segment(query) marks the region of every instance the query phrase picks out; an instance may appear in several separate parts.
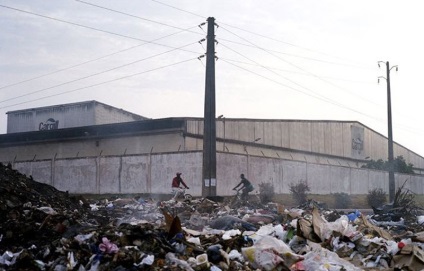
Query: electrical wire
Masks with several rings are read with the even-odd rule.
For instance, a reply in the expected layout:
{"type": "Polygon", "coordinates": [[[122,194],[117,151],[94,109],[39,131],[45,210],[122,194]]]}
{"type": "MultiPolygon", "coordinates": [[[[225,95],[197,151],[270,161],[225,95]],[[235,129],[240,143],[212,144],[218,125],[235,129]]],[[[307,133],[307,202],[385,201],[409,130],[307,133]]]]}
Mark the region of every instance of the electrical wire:
{"type": "MultiPolygon", "coordinates": [[[[0,8],[1,7],[28,14],[41,17],[44,18],[49,19],[79,27],[88,29],[96,31],[113,35],[130,39],[135,40],[141,41],[150,44],[152,44],[169,48],[174,48],[171,46],[159,43],[153,41],[149,41],[134,37],[121,34],[105,30],[99,29],[94,27],[83,25],[84,24],[75,23],[52,17],[24,10],[3,5],[0,4],[0,8]]],[[[180,49],[183,51],[191,52],[192,53],[196,53],[196,52],[180,49]]]]}
{"type": "MultiPolygon", "coordinates": [[[[230,48],[224,44],[221,43],[222,46],[228,49],[255,63],[256,65],[266,69],[266,70],[271,71],[275,74],[284,79],[289,81],[294,84],[319,96],[324,98],[322,99],[328,99],[329,102],[334,103],[334,101],[321,95],[310,89],[299,84],[292,80],[280,75],[272,70],[271,68],[262,65],[252,60],[239,52],[235,50],[230,48]]],[[[339,88],[348,92],[352,95],[366,102],[368,102],[379,107],[384,108],[385,104],[378,103],[361,96],[348,90],[344,88],[339,88]]],[[[312,76],[309,72],[304,74],[307,75],[312,76]]],[[[400,116],[407,117],[406,115],[400,114],[400,116]]],[[[345,106],[339,103],[339,106],[343,107],[345,106]]]]}
{"type": "Polygon", "coordinates": [[[180,8],[178,8],[174,6],[167,4],[164,3],[156,0],[150,0],[152,1],[163,5],[180,11],[196,16],[204,19],[208,17],[209,16],[204,16],[197,14],[193,12],[188,11],[180,8]]]}
{"type": "MultiPolygon", "coordinates": [[[[353,61],[345,59],[335,56],[333,56],[329,54],[301,46],[291,43],[276,39],[272,37],[271,37],[248,30],[228,24],[224,22],[219,21],[220,26],[221,25],[225,25],[254,35],[271,40],[297,48],[307,51],[327,56],[345,61],[351,62],[353,61]]],[[[152,1],[168,7],[174,9],[178,10],[182,12],[190,14],[197,17],[203,18],[207,18],[209,16],[203,16],[199,14],[183,9],[167,4],[157,0],[150,0],[152,1]]],[[[362,66],[362,68],[370,68],[367,66],[362,66]]],[[[357,66],[359,64],[355,63],[353,66],[357,66]]]]}
{"type": "MultiPolygon", "coordinates": [[[[31,12],[7,6],[1,4],[0,7],[6,8],[25,13],[69,24],[76,26],[110,34],[122,37],[146,42],[143,45],[149,43],[167,47],[169,46],[150,41],[146,41],[141,39],[104,30],[92,27],[55,18],[31,12]]],[[[318,53],[329,56],[334,57],[330,55],[314,50],[303,47],[290,43],[267,36],[248,30],[228,24],[220,22],[221,25],[224,25],[259,36],[305,50],[318,53]]],[[[121,52],[120,51],[115,53],[69,67],[44,75],[25,80],[11,85],[0,87],[0,89],[23,83],[65,70],[104,58],[121,52]]],[[[90,5],[95,6],[137,18],[171,27],[178,28],[169,25],[144,18],[128,14],[103,7],[90,3],[78,0],[75,1],[90,5]]],[[[156,0],[150,0],[152,1],[193,15],[198,17],[205,18],[207,17],[189,11],[172,6],[156,0]]],[[[337,63],[294,55],[290,55],[293,56],[325,63],[343,65],[342,63],[337,63]]],[[[227,63],[241,69],[248,70],[231,63],[228,60],[222,59],[227,63]]],[[[253,47],[266,51],[269,53],[272,51],[254,45],[253,47]]],[[[321,76],[317,76],[308,72],[305,73],[323,80],[321,76]]],[[[139,45],[121,51],[125,51],[137,47],[141,45],[139,45]]],[[[297,68],[301,68],[284,60],[285,62],[290,64],[297,68]]],[[[269,80],[275,81],[271,79],[258,74],[256,74],[269,80]]],[[[272,52],[289,55],[289,54],[276,51],[272,52]]],[[[187,31],[192,33],[201,34],[193,31],[187,31]]],[[[259,66],[266,68],[264,65],[260,65],[259,66]]],[[[237,43],[229,40],[225,41],[237,43]]],[[[248,71],[255,74],[253,71],[248,71]]],[[[363,113],[353,110],[358,113],[363,113]]],[[[245,44],[240,45],[249,46],[245,44]]],[[[197,52],[187,51],[190,52],[195,53],[197,52]]],[[[118,80],[125,78],[125,77],[116,80],[118,80]]],[[[88,87],[95,86],[93,85],[88,87]]]]}
{"type": "Polygon", "coordinates": [[[177,65],[188,62],[193,60],[197,60],[197,58],[193,58],[181,61],[156,68],[148,70],[117,78],[91,85],[70,90],[64,92],[58,93],[51,95],[42,97],[28,101],[18,103],[11,105],[0,107],[0,109],[8,108],[14,106],[28,103],[45,99],[61,95],[66,94],[80,90],[94,87],[102,85],[120,80],[125,79],[139,75],[147,73],[177,65]]]}
{"type": "MultiPolygon", "coordinates": [[[[301,49],[307,51],[320,54],[323,55],[349,62],[353,63],[355,63],[350,60],[335,56],[322,52],[308,48],[304,47],[291,43],[276,39],[272,37],[271,37],[248,30],[238,27],[228,24],[220,22],[220,25],[225,25],[229,27],[233,28],[252,34],[258,36],[277,42],[284,44],[301,49]]],[[[361,65],[361,68],[365,68],[369,69],[371,67],[367,66],[361,65]]],[[[358,66],[357,62],[354,64],[348,66],[358,66]]]]}
{"type": "MultiPolygon", "coordinates": [[[[55,71],[51,72],[31,78],[23,80],[18,82],[3,86],[0,87],[0,90],[3,89],[14,86],[24,83],[28,82],[48,76],[54,74],[71,69],[77,67],[90,63],[109,57],[114,55],[134,49],[150,43],[146,42],[141,44],[140,44],[121,50],[112,53],[93,59],[80,63],[70,66],[59,69],[55,71]]],[[[153,40],[154,41],[160,40],[169,37],[183,32],[189,29],[196,28],[197,26],[193,27],[191,27],[187,29],[184,29],[175,33],[174,33],[164,36],[158,38],[153,40]]]]}
{"type": "Polygon", "coordinates": [[[314,93],[316,95],[313,95],[307,92],[292,87],[284,84],[273,79],[260,74],[247,69],[232,63],[225,60],[222,60],[225,62],[231,65],[248,72],[277,84],[283,86],[287,88],[311,97],[332,104],[341,108],[346,109],[361,115],[374,119],[378,121],[382,121],[383,120],[375,117],[376,116],[369,115],[354,109],[341,104],[337,102],[331,100],[321,95],[314,93]]]}
{"type": "MultiPolygon", "coordinates": [[[[181,29],[181,28],[162,23],[131,14],[102,6],[80,0],[75,0],[75,1],[88,5],[113,12],[131,17],[140,19],[166,26],[174,28],[181,29]]],[[[295,57],[301,58],[303,59],[316,61],[324,63],[331,64],[348,66],[350,66],[346,64],[327,61],[322,60],[314,58],[305,57],[297,55],[290,54],[277,51],[273,51],[280,54],[282,54],[289,55],[295,57]]],[[[251,45],[238,42],[225,39],[219,39],[222,40],[227,41],[233,43],[234,43],[245,46],[256,48],[256,46],[251,45]]],[[[268,51],[272,51],[273,50],[265,49],[268,51]]],[[[204,50],[206,50],[203,46],[202,44],[201,44],[204,50]]],[[[193,32],[197,34],[199,34],[199,33],[192,31],[193,32]]]]}
{"type": "Polygon", "coordinates": [[[80,78],[62,83],[60,84],[45,88],[30,92],[25,94],[0,101],[0,103],[2,103],[17,99],[37,93],[43,92],[54,88],[72,83],[79,81],[96,76],[102,74],[115,70],[135,64],[140,62],[143,61],[166,54],[184,47],[186,47],[194,44],[198,42],[194,42],[177,48],[160,53],[141,59],[122,65],[106,70],[93,74],[80,78]]]}
{"type": "MultiPolygon", "coordinates": [[[[352,91],[349,90],[345,88],[339,86],[317,75],[306,70],[301,67],[290,62],[280,57],[279,57],[263,48],[258,46],[252,42],[232,32],[225,28],[222,28],[225,30],[241,39],[245,40],[246,41],[259,49],[260,49],[264,51],[274,57],[298,69],[309,74],[314,77],[338,89],[343,90],[349,93],[353,96],[355,96],[361,99],[369,102],[374,103],[374,102],[367,99],[358,95],[352,91]]],[[[300,85],[292,80],[286,78],[286,80],[288,80],[297,85],[300,86],[300,85]]]]}
{"type": "Polygon", "coordinates": [[[200,35],[202,35],[203,37],[204,34],[193,31],[191,31],[184,29],[180,27],[175,26],[160,22],[149,19],[142,17],[134,15],[120,11],[102,6],[88,2],[80,0],[75,0],[73,1],[79,2],[83,4],[89,5],[95,7],[106,10],[124,15],[135,18],[150,22],[177,29],[200,35]]]}
{"type": "MultiPolygon", "coordinates": [[[[344,66],[356,68],[363,68],[356,65],[349,64],[337,62],[329,61],[324,60],[315,58],[302,56],[288,53],[283,52],[269,49],[265,48],[262,49],[267,51],[285,55],[289,56],[317,62],[334,65],[344,66]]],[[[218,40],[223,41],[225,41],[244,46],[253,48],[258,49],[258,47],[252,45],[234,41],[226,39],[221,38],[218,40]]]]}
{"type": "MultiPolygon", "coordinates": [[[[311,97],[334,105],[351,111],[370,118],[376,120],[380,122],[384,121],[383,119],[374,117],[374,116],[366,114],[361,112],[329,99],[321,95],[317,94],[314,92],[312,92],[316,95],[311,95],[311,94],[284,84],[282,84],[282,83],[267,77],[257,73],[250,70],[234,64],[224,58],[220,58],[221,60],[238,68],[246,71],[273,82],[280,85],[301,93],[303,94],[311,97]]],[[[424,130],[417,130],[417,129],[400,123],[394,122],[394,126],[395,125],[399,127],[403,127],[401,129],[407,132],[420,135],[424,133],[424,130]]],[[[375,105],[381,106],[381,104],[374,103],[377,104],[375,105]]],[[[264,67],[261,65],[257,65],[262,67],[264,67]]],[[[369,101],[373,103],[375,102],[369,101]]],[[[246,64],[248,63],[243,63],[246,64]]]]}
{"type": "MultiPolygon", "coordinates": [[[[127,13],[95,4],[80,0],[75,0],[76,1],[88,5],[103,9],[135,18],[174,28],[181,29],[181,28],[163,23],[155,21],[138,16],[127,13]]],[[[347,66],[358,68],[363,68],[356,65],[347,64],[329,61],[319,59],[315,58],[301,56],[268,49],[263,48],[263,50],[276,53],[304,59],[306,60],[310,60],[328,64],[347,66]]],[[[224,25],[231,27],[265,38],[269,39],[292,46],[300,48],[308,51],[317,52],[317,51],[295,45],[291,43],[286,42],[260,34],[255,33],[251,31],[247,30],[224,23],[224,25]]],[[[168,5],[158,1],[152,0],[153,1],[176,9],[196,16],[204,18],[205,17],[191,12],[168,5]]],[[[242,43],[221,38],[220,40],[254,48],[259,48],[256,46],[242,43]]],[[[374,104],[381,106],[381,105],[357,95],[351,93],[351,94],[374,104]]],[[[350,91],[339,86],[335,85],[330,82],[326,81],[336,87],[350,92],[350,91]]],[[[255,63],[256,65],[266,69],[271,70],[271,68],[255,63]]],[[[307,72],[303,72],[302,74],[315,77],[316,76],[307,72]]],[[[320,52],[318,53],[329,56],[330,55],[320,52]]],[[[202,34],[192,31],[191,32],[202,35],[202,34]]],[[[319,76],[319,78],[323,78],[323,76],[319,76]]],[[[201,46],[206,50],[203,45],[201,46]]],[[[346,81],[346,79],[340,79],[346,81]]],[[[356,81],[350,80],[352,82],[356,81]]],[[[204,66],[203,62],[201,62],[203,65],[204,66]]],[[[294,83],[293,81],[290,82],[294,83]]]]}
{"type": "Polygon", "coordinates": [[[308,91],[315,94],[323,99],[327,100],[329,102],[335,103],[335,102],[328,98],[324,96],[317,93],[311,89],[304,86],[300,84],[295,81],[281,75],[282,74],[277,73],[270,69],[260,64],[244,55],[237,51],[230,48],[224,44],[221,43],[222,46],[232,51],[249,60],[257,64],[263,68],[284,79],[299,87],[308,91]]]}
{"type": "MultiPolygon", "coordinates": [[[[321,77],[309,72],[298,66],[271,53],[271,51],[260,47],[256,45],[244,38],[240,36],[225,28],[222,28],[225,30],[238,37],[239,38],[244,40],[250,43],[252,47],[258,48],[285,62],[290,65],[307,73],[314,77],[331,85],[336,88],[344,90],[348,92],[352,95],[372,103],[377,104],[374,102],[364,98],[349,90],[341,87],[321,77]]],[[[317,52],[321,54],[327,55],[327,54],[299,46],[279,40],[260,34],[254,33],[254,32],[237,27],[235,27],[225,23],[220,23],[220,25],[224,24],[225,25],[253,34],[266,38],[279,42],[303,49],[308,51],[317,52]]],[[[204,17],[200,15],[190,12],[186,10],[175,7],[156,0],[151,0],[153,1],[175,9],[194,15],[200,17],[204,17]]],[[[321,60],[304,57],[301,58],[317,61],[326,62],[321,60]]],[[[335,64],[342,65],[344,64],[332,62],[327,61],[326,63],[331,64],[335,64]]],[[[299,84],[286,78],[284,78],[299,86],[299,84]]],[[[347,66],[357,67],[356,63],[355,65],[344,65],[347,66]]],[[[297,57],[302,57],[297,55],[291,55],[297,57]]],[[[276,52],[279,53],[286,54],[281,52],[276,52]]],[[[245,44],[241,45],[249,46],[245,44]]],[[[261,66],[265,68],[267,67],[261,66]]],[[[222,40],[224,39],[219,39],[222,40]]]]}
{"type": "MultiPolygon", "coordinates": [[[[327,76],[320,75],[320,77],[326,78],[334,80],[337,80],[349,82],[363,84],[375,84],[375,82],[371,82],[354,80],[350,79],[342,78],[327,76]]],[[[296,71],[283,69],[275,67],[265,66],[263,66],[269,69],[285,72],[290,73],[302,75],[307,76],[311,76],[309,73],[296,71]]],[[[264,65],[259,65],[255,63],[250,63],[242,61],[232,59],[224,58],[225,59],[228,61],[242,64],[261,67],[264,65]]]]}

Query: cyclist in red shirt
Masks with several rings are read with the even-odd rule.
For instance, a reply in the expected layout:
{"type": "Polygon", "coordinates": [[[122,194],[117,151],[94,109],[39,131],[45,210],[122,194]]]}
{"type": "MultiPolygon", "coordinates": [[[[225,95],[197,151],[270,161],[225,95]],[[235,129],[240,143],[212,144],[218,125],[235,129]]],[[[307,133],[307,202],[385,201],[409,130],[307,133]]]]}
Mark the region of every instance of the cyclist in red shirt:
{"type": "Polygon", "coordinates": [[[185,188],[185,189],[189,189],[189,188],[185,183],[181,177],[182,173],[178,172],[176,173],[176,177],[173,178],[172,183],[172,190],[174,194],[174,197],[176,197],[180,194],[178,193],[183,193],[182,189],[180,187],[181,183],[185,188]]]}

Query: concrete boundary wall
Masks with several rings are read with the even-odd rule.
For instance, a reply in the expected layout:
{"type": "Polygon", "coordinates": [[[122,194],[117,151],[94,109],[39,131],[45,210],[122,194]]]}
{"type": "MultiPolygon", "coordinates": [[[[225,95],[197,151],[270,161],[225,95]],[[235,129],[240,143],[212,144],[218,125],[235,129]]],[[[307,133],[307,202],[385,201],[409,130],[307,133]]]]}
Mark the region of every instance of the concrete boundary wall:
{"type": "MultiPolygon", "coordinates": [[[[179,152],[177,153],[153,154],[118,156],[107,156],[59,159],[24,161],[14,161],[13,168],[28,176],[32,175],[34,180],[51,185],[60,190],[76,194],[140,194],[144,193],[167,194],[171,192],[170,185],[172,179],[177,171],[183,172],[182,177],[190,188],[189,193],[195,196],[201,196],[202,162],[202,152],[179,152]]],[[[254,184],[258,191],[260,183],[272,183],[277,194],[289,194],[290,184],[305,181],[310,186],[312,194],[326,194],[343,192],[350,194],[367,194],[370,189],[381,188],[388,193],[388,173],[381,171],[355,168],[344,166],[326,165],[304,162],[247,155],[219,152],[217,156],[217,195],[231,195],[235,193],[231,190],[239,181],[239,173],[244,173],[247,177],[254,184]]],[[[407,180],[405,187],[418,194],[424,194],[424,175],[417,175],[395,174],[397,188],[407,180]]]]}

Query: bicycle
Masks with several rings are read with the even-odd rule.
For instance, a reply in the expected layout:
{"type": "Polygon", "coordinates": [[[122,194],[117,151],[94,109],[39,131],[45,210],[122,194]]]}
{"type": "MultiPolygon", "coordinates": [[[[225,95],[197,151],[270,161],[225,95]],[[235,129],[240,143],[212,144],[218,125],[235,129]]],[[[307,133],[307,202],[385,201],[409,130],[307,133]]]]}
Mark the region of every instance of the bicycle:
{"type": "Polygon", "coordinates": [[[182,187],[178,187],[178,191],[177,189],[173,189],[173,191],[171,192],[174,196],[173,195],[173,199],[177,200],[178,199],[184,199],[184,201],[191,201],[193,197],[192,196],[192,195],[185,192],[186,190],[186,189],[182,187]]]}
{"type": "Polygon", "coordinates": [[[234,197],[231,202],[231,206],[239,206],[246,205],[248,202],[248,195],[243,194],[240,190],[234,189],[236,193],[234,196],[234,197]]]}

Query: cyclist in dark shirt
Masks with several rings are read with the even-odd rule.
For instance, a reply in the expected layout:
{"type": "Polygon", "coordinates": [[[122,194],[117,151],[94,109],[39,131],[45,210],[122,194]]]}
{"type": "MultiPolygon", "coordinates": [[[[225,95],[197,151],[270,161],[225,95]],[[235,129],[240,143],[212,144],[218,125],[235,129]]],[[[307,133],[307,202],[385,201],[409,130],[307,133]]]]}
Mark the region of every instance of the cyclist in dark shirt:
{"type": "Polygon", "coordinates": [[[250,181],[245,178],[244,174],[241,174],[240,176],[241,180],[239,184],[235,187],[234,186],[233,190],[238,190],[238,191],[242,190],[242,199],[247,199],[248,195],[248,193],[254,190],[254,188],[250,181]],[[237,188],[240,187],[239,189],[237,188]]]}

